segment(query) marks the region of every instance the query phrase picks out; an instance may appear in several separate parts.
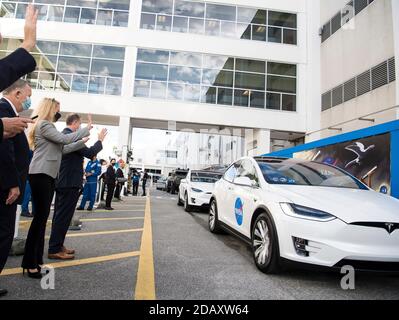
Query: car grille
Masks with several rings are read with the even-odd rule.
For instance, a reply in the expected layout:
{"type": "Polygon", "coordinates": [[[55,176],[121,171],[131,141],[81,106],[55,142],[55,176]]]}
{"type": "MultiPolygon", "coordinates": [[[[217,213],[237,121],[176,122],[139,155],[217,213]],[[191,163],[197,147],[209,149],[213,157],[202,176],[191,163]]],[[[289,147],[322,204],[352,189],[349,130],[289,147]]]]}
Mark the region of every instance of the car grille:
{"type": "Polygon", "coordinates": [[[375,228],[379,228],[384,229],[390,234],[399,229],[399,223],[393,223],[385,222],[387,223],[381,222],[354,222],[356,223],[351,223],[351,225],[368,227],[375,228]]]}
{"type": "Polygon", "coordinates": [[[355,260],[343,259],[334,266],[334,267],[338,268],[342,268],[344,266],[351,266],[356,270],[362,271],[385,272],[395,272],[395,273],[399,272],[399,262],[386,262],[364,261],[359,261],[355,260]]]}

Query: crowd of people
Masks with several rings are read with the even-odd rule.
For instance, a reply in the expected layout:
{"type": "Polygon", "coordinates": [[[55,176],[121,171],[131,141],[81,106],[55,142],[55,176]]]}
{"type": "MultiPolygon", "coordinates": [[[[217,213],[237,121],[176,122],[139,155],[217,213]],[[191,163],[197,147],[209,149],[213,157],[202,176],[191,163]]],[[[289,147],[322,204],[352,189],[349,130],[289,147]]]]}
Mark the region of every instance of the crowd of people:
{"type": "MultiPolygon", "coordinates": [[[[74,259],[75,250],[66,248],[64,243],[67,232],[76,209],[83,211],[89,201],[88,210],[94,209],[99,181],[102,181],[98,196],[102,201],[107,190],[105,209],[113,210],[111,203],[114,198],[120,199],[122,190],[127,181],[124,176],[125,162],[112,159],[109,164],[104,160],[98,160],[97,155],[103,148],[103,142],[107,135],[107,129],[99,131],[97,143],[90,147],[86,147],[93,125],[89,115],[86,126],[82,126],[82,120],[79,114],[69,114],[66,119],[66,128],[60,133],[54,124],[61,118],[61,103],[53,98],[43,98],[33,111],[31,118],[24,118],[18,114],[31,108],[31,100],[32,90],[28,82],[20,79],[35,70],[37,64],[31,53],[36,44],[36,29],[38,12],[31,3],[27,7],[24,31],[24,40],[18,49],[0,61],[0,91],[3,96],[0,100],[0,274],[5,265],[13,242],[16,219],[17,205],[21,205],[21,215],[33,218],[27,236],[24,255],[22,261],[23,274],[35,279],[42,279],[42,272],[46,227],[53,202],[54,208],[48,252],[48,259],[67,260],[74,259]],[[89,160],[84,171],[83,163],[85,158],[89,160]],[[32,201],[32,212],[29,211],[29,201],[32,201]],[[78,201],[82,194],[82,199],[78,207],[78,201]]],[[[133,175],[134,192],[136,196],[140,177],[136,171],[133,175]]],[[[143,196],[145,192],[148,175],[146,172],[143,176],[143,196]]],[[[0,297],[7,294],[7,289],[0,289],[0,297]]]]}

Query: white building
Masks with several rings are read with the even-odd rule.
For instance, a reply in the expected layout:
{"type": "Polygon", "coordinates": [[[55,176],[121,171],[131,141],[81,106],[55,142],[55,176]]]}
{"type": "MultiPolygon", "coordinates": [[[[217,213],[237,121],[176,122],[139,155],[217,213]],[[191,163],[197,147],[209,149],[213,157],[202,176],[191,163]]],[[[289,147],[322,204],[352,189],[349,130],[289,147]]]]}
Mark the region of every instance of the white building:
{"type": "MultiPolygon", "coordinates": [[[[391,106],[399,98],[396,80],[378,90],[389,91],[383,97],[376,91],[350,101],[355,107],[342,104],[321,113],[321,95],[359,74],[398,55],[398,7],[397,0],[373,0],[355,0],[355,4],[366,1],[367,5],[354,19],[356,28],[351,31],[341,28],[321,44],[320,27],[346,5],[346,0],[225,0],[203,1],[167,0],[34,0],[40,10],[40,21],[38,27],[38,43],[35,54],[39,70],[28,77],[35,89],[33,99],[34,104],[43,96],[53,96],[61,101],[63,113],[76,112],[94,115],[94,119],[103,124],[119,126],[119,145],[125,156],[132,143],[132,128],[183,129],[234,132],[232,136],[245,138],[244,144],[237,137],[215,144],[223,147],[216,154],[206,155],[210,136],[204,136],[194,158],[208,157],[220,159],[236,152],[232,144],[243,145],[243,154],[261,154],[302,142],[337,133],[333,130],[319,130],[328,127],[332,127],[355,114],[357,118],[371,110],[391,106]],[[368,107],[362,107],[369,98],[368,107]]],[[[23,33],[23,18],[26,1],[0,1],[1,9],[0,29],[5,40],[0,47],[0,58],[18,46],[23,33]]],[[[386,121],[397,117],[397,113],[392,111],[380,119],[386,121]]],[[[362,121],[362,125],[370,125],[371,121],[362,121]]],[[[352,126],[342,127],[348,131],[352,126]]]]}

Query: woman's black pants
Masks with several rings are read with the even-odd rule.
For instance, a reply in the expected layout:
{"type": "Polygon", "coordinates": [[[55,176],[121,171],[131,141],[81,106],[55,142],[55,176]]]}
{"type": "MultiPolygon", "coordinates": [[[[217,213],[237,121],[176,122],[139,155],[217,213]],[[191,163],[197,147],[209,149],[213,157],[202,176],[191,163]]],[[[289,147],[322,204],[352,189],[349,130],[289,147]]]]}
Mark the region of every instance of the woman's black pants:
{"type": "Polygon", "coordinates": [[[55,185],[55,179],[45,174],[33,174],[28,176],[32,191],[32,198],[33,204],[36,210],[28,234],[25,246],[25,252],[22,263],[22,267],[26,269],[34,269],[43,264],[43,258],[46,226],[50,212],[52,200],[54,195],[55,185]]]}

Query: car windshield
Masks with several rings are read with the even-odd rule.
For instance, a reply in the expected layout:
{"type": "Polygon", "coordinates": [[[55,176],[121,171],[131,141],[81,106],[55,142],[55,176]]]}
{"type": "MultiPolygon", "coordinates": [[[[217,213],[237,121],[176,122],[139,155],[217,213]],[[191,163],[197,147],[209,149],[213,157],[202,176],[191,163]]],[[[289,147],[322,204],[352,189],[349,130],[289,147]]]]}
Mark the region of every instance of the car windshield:
{"type": "Polygon", "coordinates": [[[307,161],[300,162],[291,159],[287,160],[272,160],[258,161],[259,166],[265,179],[269,184],[290,185],[307,186],[330,187],[355,189],[368,190],[368,189],[365,185],[342,170],[332,166],[320,163],[307,161]]]}
{"type": "Polygon", "coordinates": [[[191,174],[191,180],[192,182],[209,183],[214,183],[218,181],[222,176],[221,174],[211,173],[198,172],[194,172],[192,173],[191,174]]]}

